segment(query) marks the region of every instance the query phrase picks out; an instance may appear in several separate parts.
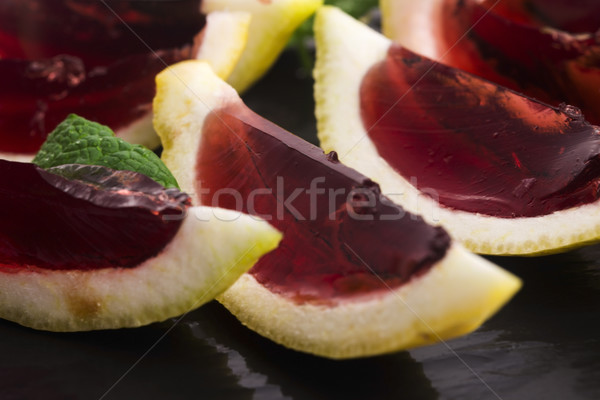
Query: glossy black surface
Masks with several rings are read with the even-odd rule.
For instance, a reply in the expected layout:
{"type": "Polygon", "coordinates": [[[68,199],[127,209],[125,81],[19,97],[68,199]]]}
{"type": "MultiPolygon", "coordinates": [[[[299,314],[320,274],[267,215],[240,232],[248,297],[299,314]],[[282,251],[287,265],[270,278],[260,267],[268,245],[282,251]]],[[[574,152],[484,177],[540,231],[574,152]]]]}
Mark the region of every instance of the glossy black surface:
{"type": "MultiPolygon", "coordinates": [[[[524,288],[507,306],[475,333],[446,343],[385,356],[346,361],[331,361],[287,350],[247,330],[219,304],[213,302],[191,313],[178,323],[173,320],[138,329],[70,334],[59,334],[34,331],[0,320],[0,399],[335,399],[558,399],[599,399],[600,392],[600,244],[560,255],[534,258],[495,258],[491,259],[524,279],[524,288]]],[[[314,133],[309,79],[293,79],[296,69],[295,60],[288,54],[270,76],[246,96],[248,105],[292,131],[314,133]]]]}

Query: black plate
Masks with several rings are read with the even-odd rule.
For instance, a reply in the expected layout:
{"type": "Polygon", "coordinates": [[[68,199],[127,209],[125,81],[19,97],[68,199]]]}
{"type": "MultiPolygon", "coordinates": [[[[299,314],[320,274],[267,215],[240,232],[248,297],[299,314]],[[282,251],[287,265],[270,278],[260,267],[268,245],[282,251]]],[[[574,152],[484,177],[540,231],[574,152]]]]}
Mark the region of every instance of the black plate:
{"type": "MultiPolygon", "coordinates": [[[[177,324],[175,320],[136,329],[69,334],[39,332],[0,320],[0,399],[281,399],[516,399],[600,399],[600,261],[600,246],[593,246],[560,255],[532,258],[492,258],[495,262],[524,279],[524,288],[508,305],[476,332],[447,343],[384,356],[345,361],[332,361],[288,350],[257,335],[244,327],[220,305],[213,302],[189,314],[177,324]]],[[[245,96],[248,105],[260,114],[315,142],[311,78],[299,67],[294,53],[288,51],[269,75],[245,96]]]]}

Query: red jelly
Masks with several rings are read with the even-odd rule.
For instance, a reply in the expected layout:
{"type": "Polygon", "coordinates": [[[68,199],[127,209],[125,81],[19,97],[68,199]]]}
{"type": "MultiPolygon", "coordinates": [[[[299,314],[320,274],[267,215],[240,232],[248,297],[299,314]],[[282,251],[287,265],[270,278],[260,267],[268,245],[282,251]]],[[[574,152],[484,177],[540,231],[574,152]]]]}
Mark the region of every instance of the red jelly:
{"type": "Polygon", "coordinates": [[[188,57],[186,51],[174,50],[135,55],[114,63],[107,67],[97,67],[88,72],[79,59],[68,56],[57,56],[51,59],[30,62],[21,60],[0,60],[0,79],[2,87],[0,94],[0,152],[35,154],[44,142],[48,134],[72,112],[91,120],[110,126],[115,132],[151,112],[151,101],[155,93],[154,76],[164,68],[166,63],[173,63],[188,57]]]}
{"type": "Polygon", "coordinates": [[[189,49],[178,50],[191,43],[205,22],[199,9],[200,0],[152,1],[120,1],[93,2],[77,0],[2,0],[0,4],[0,122],[0,153],[34,154],[54,127],[71,113],[108,125],[117,132],[149,113],[154,92],[154,76],[167,65],[190,57],[189,49]]]}
{"type": "Polygon", "coordinates": [[[0,160],[0,254],[0,268],[17,271],[23,268],[68,269],[88,270],[102,268],[133,267],[158,254],[171,240],[177,232],[182,222],[182,216],[189,205],[189,197],[175,189],[166,189],[146,176],[129,171],[116,171],[99,166],[68,165],[54,169],[55,173],[46,172],[32,164],[0,160]]]}
{"type": "Polygon", "coordinates": [[[219,206],[261,216],[285,234],[278,249],[264,256],[250,272],[257,280],[271,290],[288,296],[298,302],[322,302],[395,288],[426,271],[445,255],[451,240],[442,228],[429,226],[420,218],[410,214],[381,195],[377,185],[355,171],[338,163],[335,152],[325,156],[321,150],[260,117],[241,104],[216,111],[205,121],[197,166],[198,185],[196,189],[204,204],[219,206]]]}
{"type": "Polygon", "coordinates": [[[439,54],[444,55],[441,61],[446,64],[472,73],[554,105],[566,102],[579,107],[590,121],[600,124],[600,42],[600,3],[595,0],[508,0],[499,2],[490,0],[483,1],[469,0],[464,1],[446,0],[442,8],[441,28],[442,32],[439,43],[439,54]]]}
{"type": "Polygon", "coordinates": [[[205,21],[200,13],[200,0],[146,0],[142,1],[128,0],[108,0],[100,1],[78,0],[1,0],[0,5],[0,58],[8,58],[34,60],[54,57],[58,55],[65,54],[80,58],[87,67],[106,65],[133,54],[144,54],[149,52],[149,48],[155,50],[180,47],[190,43],[205,21]]]}
{"type": "Polygon", "coordinates": [[[418,188],[437,193],[441,205],[451,208],[499,217],[533,217],[596,201],[600,179],[600,129],[584,120],[579,110],[572,106],[551,107],[461,71],[436,63],[398,46],[392,46],[386,59],[372,67],[362,82],[360,100],[363,123],[380,155],[398,172],[408,180],[416,182],[418,188]]]}
{"type": "Polygon", "coordinates": [[[596,0],[503,0],[499,2],[491,0],[486,0],[481,3],[488,9],[493,8],[494,13],[505,17],[515,22],[521,23],[542,28],[546,27],[560,30],[572,33],[580,33],[585,34],[597,31],[600,27],[600,3],[596,0]]]}

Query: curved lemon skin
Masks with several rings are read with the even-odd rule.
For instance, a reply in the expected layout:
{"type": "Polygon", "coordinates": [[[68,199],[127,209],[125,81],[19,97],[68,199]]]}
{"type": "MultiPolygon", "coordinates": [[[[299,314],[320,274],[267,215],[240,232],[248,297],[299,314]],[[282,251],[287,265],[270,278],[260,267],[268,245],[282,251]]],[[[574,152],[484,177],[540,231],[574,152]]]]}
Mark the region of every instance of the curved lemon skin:
{"type": "Polygon", "coordinates": [[[384,35],[394,41],[419,54],[435,60],[440,56],[437,46],[437,38],[434,36],[436,27],[432,29],[432,24],[440,20],[442,7],[444,0],[422,0],[418,1],[404,0],[380,0],[379,2],[382,18],[382,31],[384,35]]]}
{"type": "Polygon", "coordinates": [[[263,76],[271,66],[284,48],[294,31],[323,4],[323,0],[203,0],[201,7],[203,13],[209,14],[215,11],[246,12],[251,15],[251,19],[248,34],[248,40],[242,55],[227,79],[228,83],[241,93],[248,89],[251,85],[263,76]]]}
{"type": "Polygon", "coordinates": [[[226,210],[203,207],[191,207],[188,212],[177,234],[160,254],[133,268],[107,268],[96,270],[51,270],[32,267],[15,271],[0,270],[0,317],[36,329],[65,332],[136,327],[172,318],[192,310],[213,299],[229,287],[265,253],[276,248],[282,235],[265,222],[226,210]]]}
{"type": "MultiPolygon", "coordinates": [[[[519,279],[485,260],[468,252],[460,244],[454,244],[443,259],[431,268],[429,272],[399,288],[359,297],[335,300],[327,305],[298,304],[260,285],[251,274],[245,274],[218,298],[242,323],[269,339],[293,349],[325,357],[338,359],[369,356],[396,351],[449,339],[472,331],[508,301],[521,286],[519,279]]],[[[235,90],[217,77],[208,64],[196,61],[188,61],[177,64],[162,72],[157,78],[157,93],[154,104],[155,126],[164,143],[163,159],[184,190],[192,190],[196,184],[195,166],[204,122],[212,111],[231,104],[240,104],[241,100],[235,90]]]]}
{"type": "Polygon", "coordinates": [[[216,76],[209,63],[195,60],[181,62],[162,71],[156,76],[157,90],[153,103],[154,117],[154,125],[163,145],[163,150],[161,158],[176,178],[181,188],[191,196],[194,204],[201,204],[200,200],[196,193],[196,183],[195,170],[197,151],[200,145],[204,120],[211,112],[225,106],[231,101],[238,98],[236,91],[216,76]]]}
{"type": "Polygon", "coordinates": [[[214,71],[220,78],[225,80],[230,76],[243,53],[247,45],[252,14],[245,12],[213,11],[206,16],[206,25],[199,37],[198,47],[195,52],[194,57],[199,60],[204,60],[210,63],[214,71]]]}
{"type": "Polygon", "coordinates": [[[521,283],[518,278],[483,259],[468,252],[459,245],[454,245],[443,260],[438,263],[424,276],[416,278],[399,288],[372,295],[337,301],[335,305],[297,304],[287,298],[273,293],[260,284],[249,274],[245,274],[229,289],[217,298],[223,304],[245,325],[271,340],[296,350],[334,359],[364,357],[404,350],[450,339],[472,332],[497,311],[520,289],[521,283]]]}
{"type": "Polygon", "coordinates": [[[336,150],[342,162],[369,176],[379,183],[383,193],[412,213],[421,215],[427,222],[444,226],[452,236],[470,250],[479,254],[536,256],[561,252],[600,241],[600,207],[594,203],[552,213],[544,216],[525,218],[500,218],[445,208],[421,193],[409,181],[399,174],[381,157],[370,140],[360,117],[359,91],[362,78],[374,64],[385,59],[391,41],[338,9],[324,6],[317,14],[315,25],[315,34],[317,46],[317,58],[314,72],[316,109],[318,134],[322,148],[326,151],[336,150]]]}

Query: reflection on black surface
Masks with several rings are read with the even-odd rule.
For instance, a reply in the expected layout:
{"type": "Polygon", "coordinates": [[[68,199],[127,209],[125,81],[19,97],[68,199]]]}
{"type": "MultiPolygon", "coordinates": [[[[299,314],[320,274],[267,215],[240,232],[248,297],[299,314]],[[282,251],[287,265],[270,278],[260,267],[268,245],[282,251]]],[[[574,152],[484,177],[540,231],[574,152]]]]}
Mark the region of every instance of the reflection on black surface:
{"type": "Polygon", "coordinates": [[[255,398],[329,399],[333,398],[356,399],[438,399],[437,393],[423,373],[422,367],[405,352],[391,355],[363,359],[339,361],[330,360],[292,351],[263,338],[241,326],[234,317],[219,305],[214,303],[189,316],[196,321],[185,323],[199,339],[214,345],[216,349],[229,357],[232,372],[237,375],[241,386],[255,389],[255,398]],[[214,321],[210,325],[205,321],[214,321]]]}
{"type": "Polygon", "coordinates": [[[215,398],[222,396],[228,398],[243,399],[252,398],[252,391],[236,385],[236,377],[232,376],[227,365],[228,358],[210,346],[195,339],[184,325],[178,325],[141,360],[113,389],[106,393],[117,380],[172,326],[173,320],[160,324],[155,324],[144,328],[72,334],[57,334],[35,331],[6,322],[0,322],[0,350],[4,356],[0,360],[0,371],[11,371],[10,380],[0,379],[0,399],[6,399],[8,394],[14,393],[14,399],[99,399],[105,394],[105,399],[185,399],[198,397],[215,398]],[[41,375],[45,379],[34,379],[41,375]]]}
{"type": "Polygon", "coordinates": [[[443,397],[473,399],[496,399],[495,394],[487,388],[486,383],[502,400],[531,398],[556,399],[581,399],[600,398],[600,324],[598,324],[600,305],[600,246],[592,246],[563,254],[536,258],[494,257],[489,259],[521,277],[525,283],[522,291],[500,312],[475,333],[449,342],[449,346],[474,370],[485,383],[481,382],[462,362],[442,345],[438,345],[410,351],[414,358],[422,363],[426,374],[443,397]]]}
{"type": "Polygon", "coordinates": [[[405,353],[359,360],[335,361],[323,359],[285,349],[249,331],[217,303],[212,303],[189,315],[173,329],[115,386],[111,388],[170,327],[173,321],[136,329],[70,334],[57,334],[33,331],[7,322],[0,323],[0,334],[5,339],[0,346],[3,356],[0,362],[0,371],[4,371],[0,386],[0,398],[87,399],[129,399],[137,398],[152,399],[220,398],[235,399],[319,399],[340,398],[355,399],[378,398],[438,399],[437,393],[423,373],[421,366],[405,353]]]}
{"type": "Polygon", "coordinates": [[[236,350],[223,344],[214,337],[206,334],[206,327],[201,323],[197,321],[185,322],[195,337],[203,341],[209,346],[213,348],[219,353],[227,356],[227,365],[232,375],[237,378],[237,384],[244,388],[251,389],[255,394],[257,391],[270,394],[266,397],[273,398],[282,398],[283,396],[279,387],[268,382],[268,376],[251,370],[246,363],[245,357],[236,350]]]}

